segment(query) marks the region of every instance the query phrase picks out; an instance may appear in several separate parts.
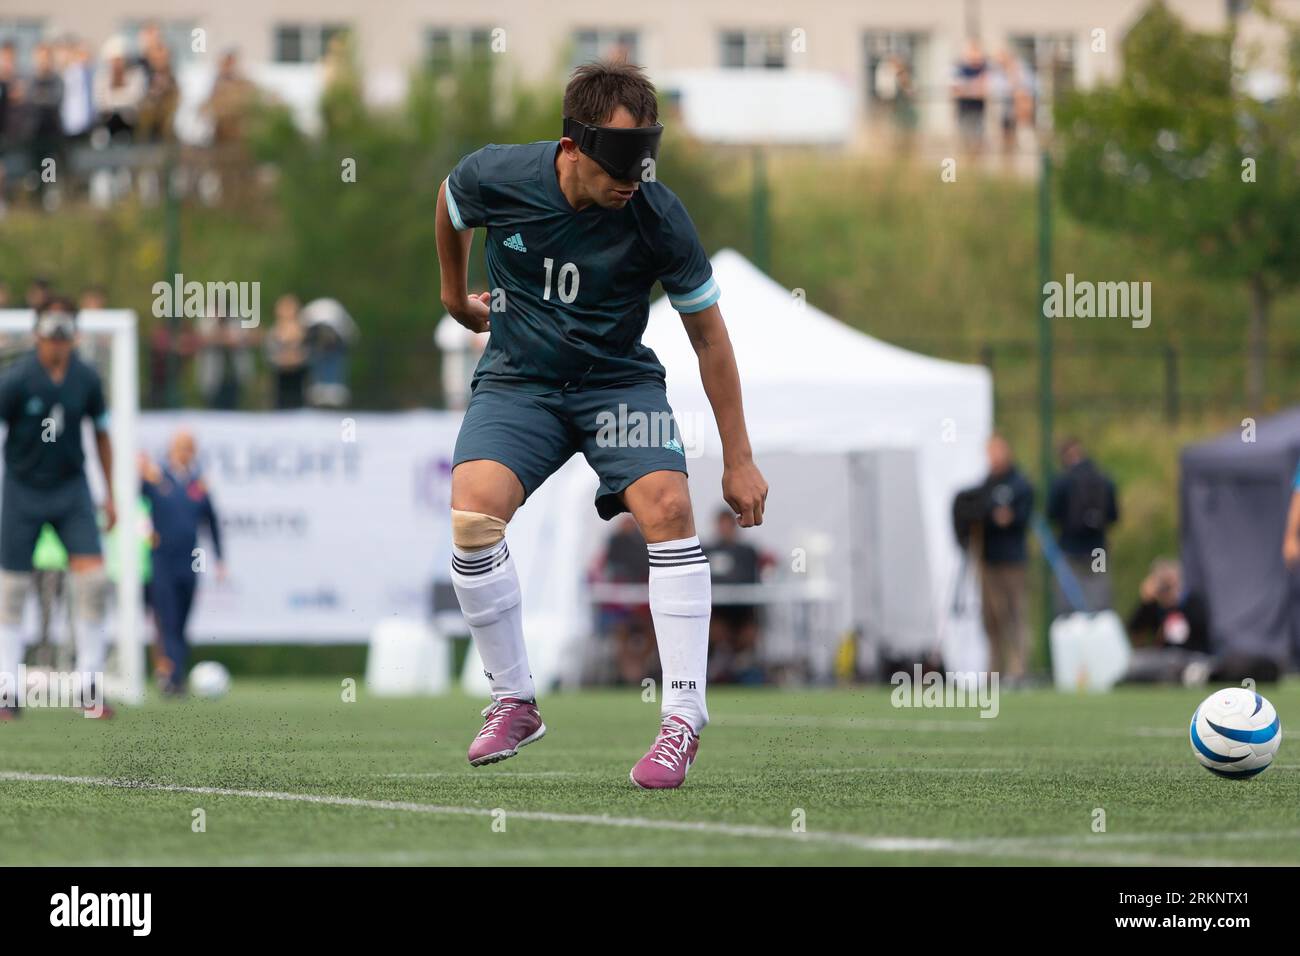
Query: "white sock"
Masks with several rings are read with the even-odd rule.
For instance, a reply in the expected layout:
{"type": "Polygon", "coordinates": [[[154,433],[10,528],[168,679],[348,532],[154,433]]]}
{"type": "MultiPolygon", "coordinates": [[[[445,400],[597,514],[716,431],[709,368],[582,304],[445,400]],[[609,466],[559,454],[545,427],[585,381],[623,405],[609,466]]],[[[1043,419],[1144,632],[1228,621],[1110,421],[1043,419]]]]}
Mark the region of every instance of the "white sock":
{"type": "Polygon", "coordinates": [[[649,600],[663,674],[662,717],[673,715],[685,719],[698,734],[708,722],[705,694],[711,602],[711,582],[709,565],[696,535],[689,538],[648,544],[649,560],[649,600]]]}
{"type": "Polygon", "coordinates": [[[504,540],[485,549],[469,550],[453,547],[452,580],[462,611],[470,630],[495,701],[507,697],[535,700],[535,690],[528,664],[523,632],[521,594],[516,568],[504,540]]]}
{"type": "Polygon", "coordinates": [[[0,625],[0,685],[5,691],[7,699],[16,699],[20,670],[23,657],[22,650],[21,629],[19,625],[0,625]]]}
{"type": "Polygon", "coordinates": [[[75,664],[77,672],[90,675],[98,682],[105,669],[107,653],[107,627],[105,619],[89,620],[83,619],[77,620],[75,635],[75,664]]]}

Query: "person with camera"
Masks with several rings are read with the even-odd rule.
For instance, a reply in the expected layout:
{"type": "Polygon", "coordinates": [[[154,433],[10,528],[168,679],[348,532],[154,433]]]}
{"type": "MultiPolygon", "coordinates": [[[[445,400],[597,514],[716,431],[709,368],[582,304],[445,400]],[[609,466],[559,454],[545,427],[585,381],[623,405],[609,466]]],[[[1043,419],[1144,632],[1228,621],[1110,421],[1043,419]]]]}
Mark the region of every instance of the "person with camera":
{"type": "Polygon", "coordinates": [[[1010,444],[1004,436],[995,433],[988,442],[989,474],[978,493],[983,505],[983,521],[975,528],[982,538],[979,548],[982,616],[990,648],[990,669],[999,673],[1004,681],[1018,682],[1025,675],[1028,641],[1027,534],[1033,509],[1034,491],[1032,484],[1016,465],[1010,444]]]}
{"type": "MultiPolygon", "coordinates": [[[[1113,608],[1113,597],[1110,577],[1107,571],[1107,529],[1119,519],[1115,483],[1088,457],[1079,439],[1069,438],[1061,445],[1060,456],[1062,471],[1052,482],[1048,500],[1047,517],[1056,528],[1059,546],[1082,591],[1085,607],[1078,609],[1094,612],[1113,608]]],[[[1072,610],[1058,580],[1054,588],[1055,611],[1059,616],[1072,610]]]]}

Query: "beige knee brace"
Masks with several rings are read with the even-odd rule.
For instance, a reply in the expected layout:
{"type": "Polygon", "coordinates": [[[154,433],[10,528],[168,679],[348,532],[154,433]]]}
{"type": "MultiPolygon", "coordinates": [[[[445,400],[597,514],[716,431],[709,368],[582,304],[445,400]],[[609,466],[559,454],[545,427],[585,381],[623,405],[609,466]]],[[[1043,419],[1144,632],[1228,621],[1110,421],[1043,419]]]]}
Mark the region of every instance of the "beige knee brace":
{"type": "Polygon", "coordinates": [[[473,512],[461,511],[453,509],[451,513],[452,519],[452,539],[455,546],[463,550],[478,550],[492,546],[503,540],[507,522],[494,516],[473,512]]]}

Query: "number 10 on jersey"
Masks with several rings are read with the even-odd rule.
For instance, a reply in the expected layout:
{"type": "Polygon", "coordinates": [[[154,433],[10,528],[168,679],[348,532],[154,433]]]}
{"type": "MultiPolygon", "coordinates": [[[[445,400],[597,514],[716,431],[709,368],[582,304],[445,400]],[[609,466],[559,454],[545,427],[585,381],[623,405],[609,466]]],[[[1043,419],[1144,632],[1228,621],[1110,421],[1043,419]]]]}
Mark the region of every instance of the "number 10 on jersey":
{"type": "MultiPolygon", "coordinates": [[[[572,303],[576,298],[579,286],[579,273],[575,264],[569,262],[564,264],[560,267],[556,290],[559,300],[566,304],[572,303]]],[[[545,275],[543,300],[550,300],[551,295],[554,260],[550,258],[544,258],[545,275]]]]}

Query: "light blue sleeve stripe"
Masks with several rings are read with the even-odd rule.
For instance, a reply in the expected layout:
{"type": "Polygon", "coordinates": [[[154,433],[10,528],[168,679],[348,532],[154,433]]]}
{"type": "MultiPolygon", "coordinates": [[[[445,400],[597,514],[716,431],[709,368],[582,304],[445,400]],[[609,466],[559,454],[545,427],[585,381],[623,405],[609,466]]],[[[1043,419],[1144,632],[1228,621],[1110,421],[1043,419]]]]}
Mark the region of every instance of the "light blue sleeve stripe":
{"type": "Polygon", "coordinates": [[[1293,480],[1293,487],[1295,491],[1300,491],[1300,465],[1298,465],[1297,470],[1295,476],[1293,480]]]}
{"type": "Polygon", "coordinates": [[[94,419],[95,430],[101,432],[108,432],[110,424],[110,413],[106,411],[94,419]]]}
{"type": "Polygon", "coordinates": [[[692,292],[682,295],[669,294],[668,297],[671,305],[679,312],[696,312],[704,310],[717,302],[720,298],[720,290],[715,280],[711,277],[708,281],[692,292]]]}
{"type": "Polygon", "coordinates": [[[467,228],[460,214],[456,203],[451,185],[450,185],[449,177],[444,180],[445,187],[444,191],[448,212],[454,228],[458,231],[463,231],[467,228]]]}

